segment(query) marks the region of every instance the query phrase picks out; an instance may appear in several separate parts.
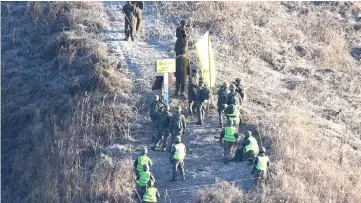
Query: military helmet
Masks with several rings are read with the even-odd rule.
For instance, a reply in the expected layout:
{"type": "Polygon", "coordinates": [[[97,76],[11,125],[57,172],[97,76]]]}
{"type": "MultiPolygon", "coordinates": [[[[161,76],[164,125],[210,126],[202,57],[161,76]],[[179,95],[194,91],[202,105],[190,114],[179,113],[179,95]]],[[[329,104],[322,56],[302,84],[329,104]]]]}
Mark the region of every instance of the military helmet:
{"type": "Polygon", "coordinates": [[[176,109],[177,112],[181,112],[182,109],[181,106],[177,106],[176,109]]]}
{"type": "Polygon", "coordinates": [[[223,82],[223,86],[224,88],[228,88],[229,86],[228,82],[223,82]]]}
{"type": "Polygon", "coordinates": [[[148,186],[151,187],[155,186],[154,185],[154,181],[150,180],[148,182],[148,186]]]}
{"type": "Polygon", "coordinates": [[[145,146],[142,150],[143,155],[144,154],[147,154],[148,152],[147,148],[145,146]]]}
{"type": "Polygon", "coordinates": [[[235,81],[236,83],[240,83],[241,81],[241,79],[240,78],[236,78],[235,81]]]}
{"type": "Polygon", "coordinates": [[[166,111],[169,111],[170,110],[170,106],[169,105],[166,105],[162,108],[166,111]]]}
{"type": "Polygon", "coordinates": [[[143,167],[143,171],[148,171],[149,169],[149,168],[148,164],[144,164],[143,167]]]}
{"type": "Polygon", "coordinates": [[[235,86],[236,85],[232,84],[229,86],[230,90],[235,90],[235,86]]]}
{"type": "Polygon", "coordinates": [[[180,136],[176,136],[175,141],[175,142],[180,143],[181,141],[181,137],[180,136]]]}
{"type": "Polygon", "coordinates": [[[159,96],[158,95],[154,95],[154,100],[158,101],[159,100],[159,96]]]}
{"type": "Polygon", "coordinates": [[[184,19],[183,18],[180,22],[181,25],[183,26],[187,25],[187,21],[184,19]]]}
{"type": "Polygon", "coordinates": [[[261,149],[259,153],[264,153],[265,155],[266,151],[265,147],[261,147],[261,149]]]}

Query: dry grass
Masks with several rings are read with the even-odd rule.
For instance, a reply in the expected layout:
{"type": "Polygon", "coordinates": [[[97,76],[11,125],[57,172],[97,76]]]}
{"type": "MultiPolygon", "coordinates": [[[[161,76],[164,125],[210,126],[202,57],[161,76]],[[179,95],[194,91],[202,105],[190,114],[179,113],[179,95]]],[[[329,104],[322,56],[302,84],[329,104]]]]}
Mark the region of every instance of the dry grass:
{"type": "Polygon", "coordinates": [[[116,71],[119,65],[110,63],[107,58],[107,47],[95,35],[107,26],[100,2],[44,2],[12,3],[2,2],[2,91],[2,201],[7,202],[91,202],[107,200],[111,202],[131,202],[134,188],[131,168],[123,164],[129,162],[129,148],[120,156],[110,158],[105,147],[115,143],[124,143],[128,141],[131,106],[127,105],[129,92],[132,87],[129,77],[116,71]]]}
{"type": "Polygon", "coordinates": [[[325,3],[317,5],[307,2],[190,2],[178,3],[162,2],[161,6],[164,20],[171,18],[189,18],[194,26],[191,41],[195,41],[207,30],[211,30],[219,81],[232,80],[228,76],[241,77],[246,88],[247,100],[243,107],[245,122],[257,125],[263,134],[265,143],[272,157],[272,165],[270,169],[270,180],[261,191],[256,190],[246,196],[247,201],[252,202],[266,201],[271,202],[361,202],[361,196],[356,191],[360,191],[360,169],[361,147],[360,134],[361,99],[361,63],[350,56],[350,48],[358,34],[347,22],[351,22],[357,10],[357,3],[325,3]]]}
{"type": "Polygon", "coordinates": [[[209,188],[205,189],[204,189],[198,192],[197,197],[192,201],[195,203],[240,203],[244,202],[243,197],[243,192],[233,185],[227,182],[220,182],[209,188]]]}

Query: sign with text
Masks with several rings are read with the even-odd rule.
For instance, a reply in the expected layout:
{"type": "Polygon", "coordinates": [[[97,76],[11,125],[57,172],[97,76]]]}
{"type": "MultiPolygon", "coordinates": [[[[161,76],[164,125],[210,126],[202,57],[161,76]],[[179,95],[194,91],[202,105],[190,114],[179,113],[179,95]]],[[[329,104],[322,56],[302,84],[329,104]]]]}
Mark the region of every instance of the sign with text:
{"type": "Polygon", "coordinates": [[[159,73],[171,73],[176,71],[176,63],[175,59],[163,59],[159,60],[156,60],[156,72],[159,73]]]}

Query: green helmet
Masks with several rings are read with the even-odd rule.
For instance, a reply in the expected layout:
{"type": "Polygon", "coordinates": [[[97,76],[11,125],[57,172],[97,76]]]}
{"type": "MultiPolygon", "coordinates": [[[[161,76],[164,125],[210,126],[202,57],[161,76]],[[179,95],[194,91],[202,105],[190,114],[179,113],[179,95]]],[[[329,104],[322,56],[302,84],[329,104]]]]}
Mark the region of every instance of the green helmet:
{"type": "Polygon", "coordinates": [[[233,84],[232,83],[229,87],[231,91],[235,90],[235,85],[233,84]]]}
{"type": "Polygon", "coordinates": [[[143,155],[144,154],[147,154],[148,152],[147,148],[145,146],[142,150],[143,155]]]}
{"type": "Polygon", "coordinates": [[[158,101],[159,100],[159,96],[158,95],[154,95],[154,100],[158,101]]]}
{"type": "Polygon", "coordinates": [[[240,78],[236,78],[235,81],[237,84],[241,83],[241,79],[240,78]]]}
{"type": "Polygon", "coordinates": [[[176,136],[175,141],[175,142],[180,143],[181,141],[181,137],[180,136],[176,136]]]}
{"type": "Polygon", "coordinates": [[[223,82],[223,86],[224,88],[228,88],[229,86],[228,82],[223,82]]]}
{"type": "Polygon", "coordinates": [[[149,168],[148,164],[144,164],[143,167],[143,171],[148,171],[149,169],[149,168]]]}
{"type": "Polygon", "coordinates": [[[154,181],[150,180],[148,182],[148,186],[151,187],[155,186],[154,185],[154,181]]]}

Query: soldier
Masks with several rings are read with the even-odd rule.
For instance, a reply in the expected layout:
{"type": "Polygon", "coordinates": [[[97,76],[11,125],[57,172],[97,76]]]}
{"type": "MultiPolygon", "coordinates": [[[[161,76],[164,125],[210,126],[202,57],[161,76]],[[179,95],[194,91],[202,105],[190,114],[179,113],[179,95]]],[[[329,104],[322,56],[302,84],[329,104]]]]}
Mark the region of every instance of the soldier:
{"type": "Polygon", "coordinates": [[[147,186],[144,194],[143,197],[143,202],[150,203],[157,203],[157,201],[160,197],[159,191],[154,186],[154,182],[150,180],[148,183],[148,188],[147,186]]]}
{"type": "Polygon", "coordinates": [[[143,171],[141,171],[137,177],[136,183],[137,190],[139,195],[142,196],[144,194],[145,190],[145,188],[150,180],[155,182],[155,179],[151,172],[150,173],[148,165],[145,164],[143,167],[143,171]]]}
{"type": "Polygon", "coordinates": [[[152,133],[152,142],[154,142],[156,136],[155,135],[157,131],[158,125],[159,113],[160,113],[163,106],[164,106],[160,99],[158,95],[156,95],[155,94],[154,99],[150,107],[150,116],[152,123],[153,132],[152,133]]]}
{"type": "Polygon", "coordinates": [[[125,13],[125,40],[129,40],[128,39],[130,35],[132,41],[134,41],[135,29],[135,15],[134,17],[135,10],[135,6],[130,2],[132,1],[127,1],[127,4],[124,5],[122,11],[124,15],[125,13]]]}
{"type": "Polygon", "coordinates": [[[242,85],[241,84],[241,80],[240,78],[236,78],[235,81],[235,92],[239,93],[240,96],[242,100],[241,99],[241,103],[244,99],[244,89],[242,85]]]}
{"type": "Polygon", "coordinates": [[[187,52],[188,48],[188,39],[189,31],[186,26],[187,26],[187,21],[185,20],[181,20],[180,25],[181,23],[180,27],[176,28],[176,34],[177,40],[175,45],[175,49],[176,57],[177,57],[181,54],[183,50],[186,52],[187,52]]]}
{"type": "Polygon", "coordinates": [[[152,161],[147,155],[148,151],[146,147],[144,147],[142,151],[142,154],[139,156],[137,158],[134,163],[134,168],[136,169],[136,173],[138,177],[139,173],[143,171],[143,167],[144,165],[148,165],[149,169],[152,165],[152,161]]]}
{"type": "Polygon", "coordinates": [[[240,144],[241,146],[239,147],[243,149],[239,152],[241,152],[239,156],[239,161],[248,160],[251,164],[252,162],[254,157],[256,157],[258,153],[259,149],[259,147],[256,139],[253,137],[251,132],[249,131],[247,131],[247,133],[244,139],[240,144]]]}
{"type": "Polygon", "coordinates": [[[170,109],[169,105],[165,105],[163,108],[163,112],[160,114],[158,122],[158,133],[156,138],[154,147],[152,147],[152,150],[156,150],[157,145],[159,145],[162,140],[162,151],[166,152],[166,145],[167,139],[169,136],[169,130],[170,122],[172,115],[169,111],[170,109]]]}
{"type": "Polygon", "coordinates": [[[237,130],[237,126],[236,128],[233,121],[227,121],[226,125],[222,131],[220,137],[220,141],[221,143],[223,139],[224,141],[224,163],[228,163],[228,161],[232,159],[232,149],[239,136],[237,130]]]}
{"type": "Polygon", "coordinates": [[[175,140],[175,144],[173,144],[171,152],[170,160],[173,165],[173,177],[171,181],[176,181],[177,173],[178,169],[180,170],[182,178],[182,180],[185,180],[184,163],[184,159],[186,155],[186,148],[184,144],[182,143],[181,142],[181,137],[179,136],[177,136],[175,140]]]}
{"type": "Polygon", "coordinates": [[[198,78],[197,70],[192,68],[190,76],[188,79],[188,84],[189,82],[188,89],[188,96],[189,112],[192,116],[193,113],[195,113],[196,107],[195,103],[196,99],[197,84],[198,78]]]}
{"type": "Polygon", "coordinates": [[[199,86],[196,93],[196,101],[197,107],[198,123],[197,121],[196,125],[203,125],[204,116],[205,112],[204,107],[205,109],[205,103],[209,98],[209,90],[202,81],[199,85],[199,86]]]}
{"type": "Polygon", "coordinates": [[[137,34],[139,30],[141,25],[142,19],[142,11],[144,8],[144,1],[132,1],[132,4],[135,5],[135,9],[136,25],[136,32],[137,34]]]}
{"type": "Polygon", "coordinates": [[[239,100],[235,100],[235,104],[227,105],[225,110],[224,111],[226,115],[227,119],[227,120],[231,120],[235,122],[235,126],[238,128],[240,123],[242,123],[242,116],[240,112],[239,100]]]}
{"type": "Polygon", "coordinates": [[[171,141],[169,147],[169,151],[171,151],[171,148],[175,141],[175,138],[178,136],[182,137],[184,135],[186,128],[186,120],[184,116],[184,115],[181,114],[181,108],[179,105],[176,110],[176,114],[175,114],[172,116],[170,125],[171,141]]]}
{"type": "Polygon", "coordinates": [[[258,156],[255,158],[253,166],[252,174],[255,174],[258,179],[259,180],[263,181],[266,179],[267,175],[267,169],[269,166],[269,157],[265,155],[266,151],[264,147],[262,147],[260,152],[258,156]]]}
{"type": "Polygon", "coordinates": [[[231,84],[229,88],[230,88],[230,91],[227,96],[227,105],[235,104],[236,100],[240,101],[238,100],[240,100],[240,96],[235,92],[235,85],[233,84],[231,84]]]}
{"type": "Polygon", "coordinates": [[[226,107],[226,102],[228,91],[228,83],[226,82],[224,82],[223,85],[221,85],[218,91],[218,96],[217,107],[219,122],[221,128],[223,128],[223,117],[222,115],[226,107]]]}
{"type": "Polygon", "coordinates": [[[175,96],[177,96],[179,91],[180,90],[182,97],[185,97],[185,92],[184,94],[185,88],[185,84],[187,77],[187,75],[190,69],[190,60],[185,51],[184,49],[176,59],[176,70],[175,74],[176,80],[176,87],[175,96]]]}

